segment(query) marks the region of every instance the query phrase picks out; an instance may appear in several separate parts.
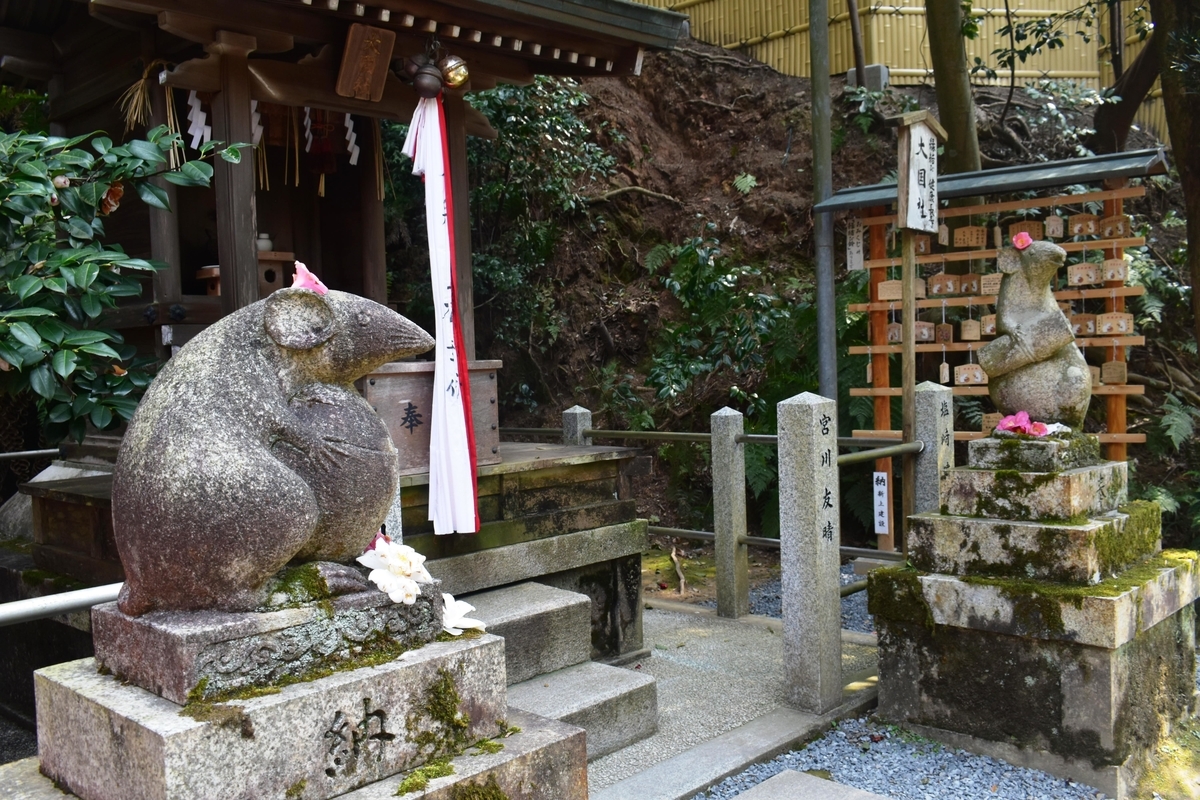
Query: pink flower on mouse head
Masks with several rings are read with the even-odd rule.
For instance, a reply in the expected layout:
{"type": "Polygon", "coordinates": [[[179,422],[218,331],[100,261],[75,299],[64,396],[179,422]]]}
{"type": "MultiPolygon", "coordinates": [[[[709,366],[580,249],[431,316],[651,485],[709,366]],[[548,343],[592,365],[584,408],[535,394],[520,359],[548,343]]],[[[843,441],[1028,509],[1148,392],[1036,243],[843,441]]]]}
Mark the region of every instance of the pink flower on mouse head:
{"type": "Polygon", "coordinates": [[[1016,234],[1013,238],[1013,245],[1019,250],[1023,250],[1029,247],[1033,242],[1032,236],[1027,232],[1023,231],[1016,234]]]}
{"type": "Polygon", "coordinates": [[[314,274],[301,262],[295,261],[295,274],[292,288],[297,288],[310,289],[318,294],[323,295],[327,293],[328,289],[315,274],[314,274]]]}

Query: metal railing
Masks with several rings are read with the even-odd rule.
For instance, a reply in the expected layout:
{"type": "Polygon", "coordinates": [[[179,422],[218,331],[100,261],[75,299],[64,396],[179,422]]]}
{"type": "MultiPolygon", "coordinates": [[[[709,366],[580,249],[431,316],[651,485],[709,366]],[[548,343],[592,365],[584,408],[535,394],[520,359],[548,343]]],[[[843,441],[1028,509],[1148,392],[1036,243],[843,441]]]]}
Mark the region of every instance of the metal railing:
{"type": "Polygon", "coordinates": [[[116,600],[122,584],[117,583],[0,604],[0,627],[86,610],[94,606],[116,600]]]}

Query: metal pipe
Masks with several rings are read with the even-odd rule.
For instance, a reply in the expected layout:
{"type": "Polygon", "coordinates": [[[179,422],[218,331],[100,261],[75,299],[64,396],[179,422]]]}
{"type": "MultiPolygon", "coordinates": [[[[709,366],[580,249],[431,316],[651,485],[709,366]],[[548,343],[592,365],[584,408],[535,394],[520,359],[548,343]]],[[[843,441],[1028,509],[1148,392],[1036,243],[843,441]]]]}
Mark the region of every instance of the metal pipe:
{"type": "Polygon", "coordinates": [[[61,453],[60,449],[50,449],[23,451],[19,451],[0,453],[0,461],[4,461],[26,459],[51,458],[59,457],[61,453]]]}
{"type": "Polygon", "coordinates": [[[925,445],[923,441],[915,441],[839,455],[836,460],[839,467],[851,465],[883,458],[919,453],[923,452],[925,445]]]}
{"type": "Polygon", "coordinates": [[[656,526],[648,526],[648,532],[653,534],[664,535],[701,541],[715,541],[715,534],[711,532],[656,526]]]}
{"type": "Polygon", "coordinates": [[[772,549],[780,549],[780,540],[768,537],[748,536],[740,536],[739,543],[751,546],[757,546],[772,549]]]}
{"type": "Polygon", "coordinates": [[[117,583],[0,604],[0,627],[6,626],[88,609],[99,604],[115,601],[123,584],[117,583]]]}
{"type": "MultiPolygon", "coordinates": [[[[832,143],[829,23],[829,0],[809,0],[809,41],[813,167],[813,204],[819,203],[832,195],[832,143]]],[[[815,271],[815,300],[817,315],[818,391],[821,396],[838,402],[836,337],[836,323],[837,311],[834,286],[834,227],[832,213],[814,213],[815,271]]]]}
{"type": "Polygon", "coordinates": [[[666,431],[629,431],[594,429],[588,429],[583,432],[585,437],[617,439],[638,439],[654,441],[667,441],[709,443],[711,439],[711,433],[676,432],[666,431]]]}
{"type": "MultiPolygon", "coordinates": [[[[869,558],[900,563],[904,560],[900,553],[881,551],[869,548],[843,546],[839,548],[840,556],[851,558],[869,558]]],[[[711,532],[656,526],[649,526],[648,533],[671,536],[700,541],[715,541],[715,535],[711,532]]],[[[779,539],[751,536],[740,536],[739,543],[751,546],[757,546],[775,549],[779,549],[779,539]]]]}
{"type": "Polygon", "coordinates": [[[563,428],[527,428],[499,427],[499,435],[547,436],[560,437],[563,435],[563,428]]]}
{"type": "Polygon", "coordinates": [[[901,563],[905,560],[902,554],[894,551],[882,551],[870,548],[862,548],[846,546],[841,546],[840,551],[841,555],[845,557],[862,558],[901,563]]]}
{"type": "Polygon", "coordinates": [[[868,580],[862,580],[849,584],[845,585],[840,588],[840,597],[844,598],[846,597],[866,590],[868,586],[868,580]]]}

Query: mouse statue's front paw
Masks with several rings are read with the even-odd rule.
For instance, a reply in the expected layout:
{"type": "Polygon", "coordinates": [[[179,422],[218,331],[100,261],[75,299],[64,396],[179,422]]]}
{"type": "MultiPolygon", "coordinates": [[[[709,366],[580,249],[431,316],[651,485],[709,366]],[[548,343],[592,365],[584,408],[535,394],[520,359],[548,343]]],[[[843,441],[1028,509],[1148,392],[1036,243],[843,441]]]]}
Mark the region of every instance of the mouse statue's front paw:
{"type": "Polygon", "coordinates": [[[270,609],[293,607],[338,596],[370,590],[372,587],[361,570],[355,567],[337,563],[320,561],[307,563],[286,568],[277,574],[268,585],[266,606],[270,609]]]}

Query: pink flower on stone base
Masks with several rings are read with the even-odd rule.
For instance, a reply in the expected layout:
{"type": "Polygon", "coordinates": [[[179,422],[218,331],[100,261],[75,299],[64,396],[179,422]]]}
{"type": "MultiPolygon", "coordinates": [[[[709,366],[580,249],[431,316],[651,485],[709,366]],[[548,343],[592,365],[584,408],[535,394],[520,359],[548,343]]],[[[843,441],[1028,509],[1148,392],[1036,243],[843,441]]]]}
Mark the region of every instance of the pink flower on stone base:
{"type": "Polygon", "coordinates": [[[302,262],[294,261],[295,273],[292,288],[301,288],[313,290],[320,295],[325,295],[329,290],[316,275],[311,272],[302,262]]]}
{"type": "Polygon", "coordinates": [[[1032,421],[1026,411],[1020,411],[1014,414],[1004,417],[997,423],[995,430],[1041,437],[1049,434],[1050,430],[1046,424],[1032,421]]]}
{"type": "Polygon", "coordinates": [[[1019,250],[1023,250],[1029,247],[1033,241],[1032,236],[1027,232],[1023,231],[1016,234],[1013,238],[1013,245],[1019,250]]]}

